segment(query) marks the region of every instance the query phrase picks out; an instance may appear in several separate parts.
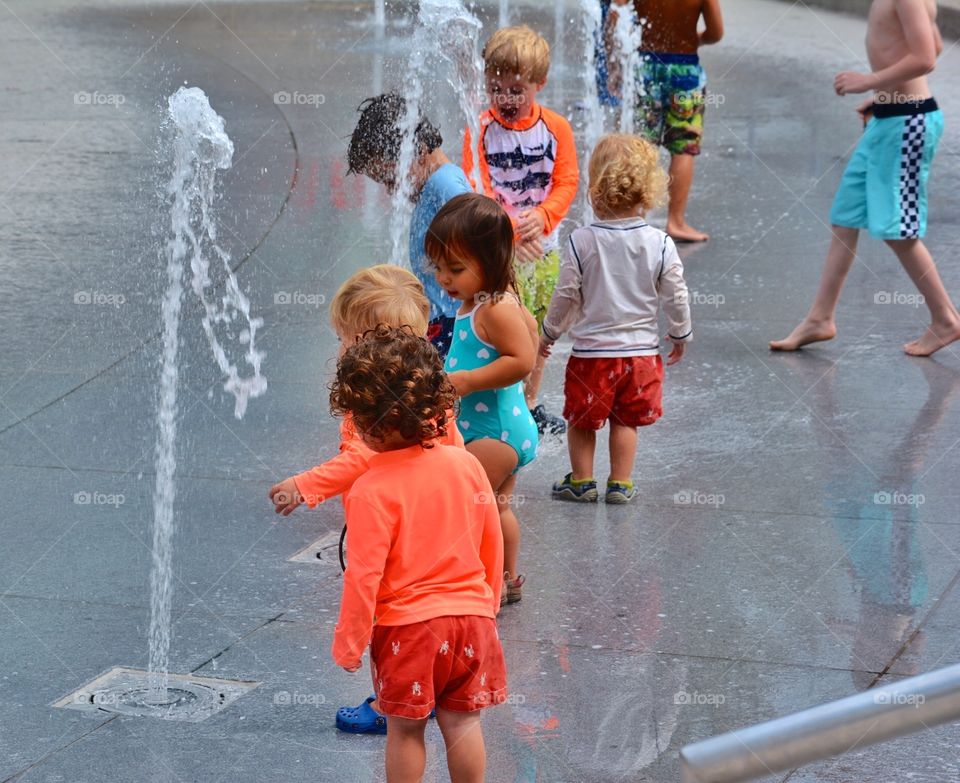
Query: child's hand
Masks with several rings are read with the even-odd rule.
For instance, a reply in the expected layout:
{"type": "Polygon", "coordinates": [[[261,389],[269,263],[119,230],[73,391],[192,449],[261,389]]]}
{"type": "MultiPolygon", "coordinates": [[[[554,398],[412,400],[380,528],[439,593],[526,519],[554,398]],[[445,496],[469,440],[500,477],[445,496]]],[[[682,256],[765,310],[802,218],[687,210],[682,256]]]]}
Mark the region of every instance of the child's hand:
{"type": "Polygon", "coordinates": [[[873,108],[875,104],[875,100],[871,97],[860,104],[856,109],[856,111],[859,115],[864,125],[868,122],[873,113],[873,108]]]}
{"type": "Polygon", "coordinates": [[[537,240],[544,235],[545,219],[541,210],[534,208],[520,213],[517,229],[517,233],[524,242],[528,242],[537,240]]]}
{"type": "Polygon", "coordinates": [[[448,374],[448,378],[457,393],[461,397],[468,396],[473,390],[469,380],[470,371],[458,371],[448,374]]]}
{"type": "Polygon", "coordinates": [[[354,673],[362,668],[362,661],[358,661],[356,664],[351,667],[345,666],[341,666],[344,670],[350,673],[354,673]]]}
{"type": "Polygon", "coordinates": [[[288,516],[303,502],[303,498],[300,493],[292,476],[274,485],[269,491],[269,496],[275,505],[275,512],[284,516],[288,516]]]}
{"type": "Polygon", "coordinates": [[[683,342],[673,341],[668,335],[668,339],[671,339],[672,347],[667,360],[667,366],[668,366],[678,363],[683,357],[685,350],[685,343],[683,342]]]}
{"type": "Polygon", "coordinates": [[[528,241],[521,241],[515,245],[515,254],[518,260],[525,263],[534,262],[543,257],[543,252],[542,245],[539,239],[528,241]]]}
{"type": "Polygon", "coordinates": [[[834,84],[835,90],[838,95],[855,94],[866,92],[873,89],[873,74],[865,74],[857,72],[847,71],[836,74],[834,84]]]}
{"type": "Polygon", "coordinates": [[[539,354],[544,357],[549,357],[551,354],[553,343],[554,342],[548,341],[542,334],[539,339],[539,354]]]}

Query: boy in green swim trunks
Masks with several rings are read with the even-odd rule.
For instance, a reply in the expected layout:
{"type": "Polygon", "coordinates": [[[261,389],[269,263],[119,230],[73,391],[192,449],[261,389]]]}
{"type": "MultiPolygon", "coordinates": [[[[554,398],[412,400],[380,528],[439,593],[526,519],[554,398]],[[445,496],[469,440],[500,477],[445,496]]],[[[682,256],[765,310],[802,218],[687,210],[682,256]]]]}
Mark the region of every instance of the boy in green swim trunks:
{"type": "Polygon", "coordinates": [[[709,235],[688,225],[686,218],[686,207],[694,175],[695,157],[700,154],[706,93],[706,77],[698,56],[699,46],[717,43],[723,36],[723,24],[719,0],[613,0],[615,6],[632,5],[638,19],[644,19],[641,73],[643,93],[637,100],[637,120],[644,136],[651,142],[666,148],[671,155],[667,233],[678,242],[698,242],[707,240],[709,235]],[[704,31],[697,31],[701,16],[705,24],[704,31]]]}
{"type": "Polygon", "coordinates": [[[871,73],[845,71],[836,75],[833,88],[838,95],[875,93],[857,108],[866,127],[843,175],[830,214],[832,237],[817,293],[805,318],[786,338],[769,343],[772,350],[793,351],[813,342],[831,340],[836,334],[835,314],[844,281],[855,259],[859,230],[864,229],[890,247],[922,296],[930,312],[931,324],[919,338],[902,346],[907,354],[926,357],[960,338],[960,313],[949,297],[932,257],[922,240],[927,228],[927,177],[943,127],[943,119],[927,80],[943,47],[936,21],[937,6],[934,0],[873,0],[869,13],[866,42],[871,73]]]}

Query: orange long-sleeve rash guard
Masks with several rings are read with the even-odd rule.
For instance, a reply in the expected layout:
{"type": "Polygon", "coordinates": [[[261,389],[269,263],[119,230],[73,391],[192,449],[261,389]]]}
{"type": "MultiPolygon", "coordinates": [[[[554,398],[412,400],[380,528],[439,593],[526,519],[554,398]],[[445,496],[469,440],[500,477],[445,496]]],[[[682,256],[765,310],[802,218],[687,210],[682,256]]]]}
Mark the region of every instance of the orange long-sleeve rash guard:
{"type": "Polygon", "coordinates": [[[465,130],[462,167],[470,178],[476,162],[484,194],[497,200],[506,210],[515,224],[520,212],[533,208],[539,208],[545,217],[544,236],[552,235],[565,217],[577,193],[579,178],[576,147],[572,128],[566,118],[535,102],[531,116],[520,122],[508,124],[492,107],[481,114],[479,137],[475,148],[469,129],[465,130]]]}
{"type": "MultiPolygon", "coordinates": [[[[348,414],[343,417],[340,427],[340,453],[327,461],[295,476],[294,480],[297,488],[305,503],[311,508],[327,500],[349,491],[357,478],[366,472],[370,458],[376,453],[365,444],[357,432],[351,416],[348,414]]],[[[448,415],[445,436],[438,441],[447,445],[463,447],[465,443],[456,425],[454,415],[451,411],[448,415]]]]}
{"type": "Polygon", "coordinates": [[[497,616],[503,573],[503,543],[495,496],[480,462],[464,449],[439,444],[430,449],[417,446],[374,454],[366,472],[356,481],[345,501],[348,530],[347,561],[340,612],[331,652],[337,665],[351,667],[357,664],[370,639],[373,625],[405,625],[443,616],[497,616]]]}

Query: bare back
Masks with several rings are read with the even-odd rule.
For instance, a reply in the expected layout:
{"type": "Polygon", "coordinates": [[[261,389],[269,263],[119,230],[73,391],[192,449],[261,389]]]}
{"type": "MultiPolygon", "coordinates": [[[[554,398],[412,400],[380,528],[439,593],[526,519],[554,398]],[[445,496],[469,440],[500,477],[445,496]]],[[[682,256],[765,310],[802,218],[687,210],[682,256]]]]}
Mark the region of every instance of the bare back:
{"type": "Polygon", "coordinates": [[[637,16],[641,19],[646,19],[641,46],[643,50],[661,52],[695,54],[699,47],[698,25],[704,6],[704,0],[634,0],[634,6],[637,16]]]}
{"type": "MultiPolygon", "coordinates": [[[[912,2],[924,7],[934,37],[937,56],[942,48],[942,42],[936,23],[936,0],[874,0],[869,11],[866,45],[869,62],[873,71],[878,72],[898,62],[910,53],[910,47],[905,30],[897,11],[898,3],[902,6],[912,2]]],[[[886,94],[896,93],[902,96],[911,96],[911,100],[919,100],[932,96],[926,76],[920,76],[907,80],[881,93],[886,94]]]]}

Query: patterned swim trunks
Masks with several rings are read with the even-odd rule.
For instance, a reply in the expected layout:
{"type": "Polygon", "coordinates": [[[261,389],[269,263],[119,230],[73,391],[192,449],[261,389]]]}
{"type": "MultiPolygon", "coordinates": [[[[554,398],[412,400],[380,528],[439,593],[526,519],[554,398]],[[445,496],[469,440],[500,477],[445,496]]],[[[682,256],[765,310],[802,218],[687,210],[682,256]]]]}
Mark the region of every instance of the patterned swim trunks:
{"type": "Polygon", "coordinates": [[[924,237],[927,229],[927,183],[931,166],[944,126],[943,116],[934,98],[918,102],[895,104],[876,104],[862,136],[846,168],[835,196],[830,215],[831,224],[868,230],[873,237],[885,240],[914,239],[924,237]]]}
{"type": "Polygon", "coordinates": [[[699,155],[703,131],[703,121],[706,98],[706,76],[696,54],[677,54],[641,52],[642,60],[638,68],[638,85],[642,84],[642,94],[637,97],[636,119],[638,127],[647,140],[665,148],[672,154],[699,155]]]}
{"type": "Polygon", "coordinates": [[[495,621],[491,618],[475,616],[443,616],[408,625],[374,627],[370,649],[374,690],[383,714],[415,720],[426,719],[434,707],[457,712],[471,712],[502,703],[507,698],[506,668],[495,621]]]}

